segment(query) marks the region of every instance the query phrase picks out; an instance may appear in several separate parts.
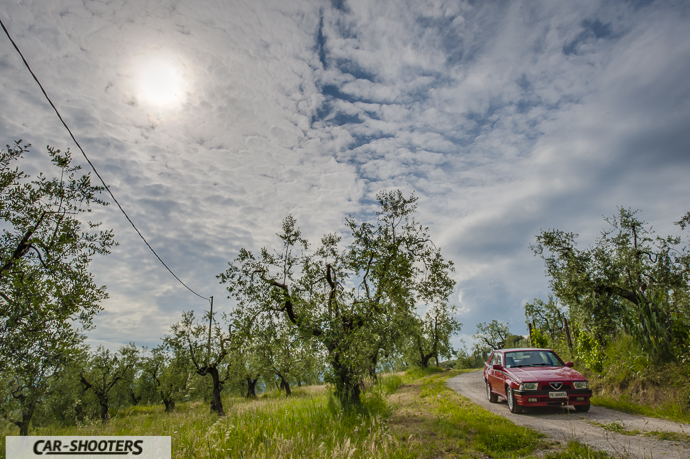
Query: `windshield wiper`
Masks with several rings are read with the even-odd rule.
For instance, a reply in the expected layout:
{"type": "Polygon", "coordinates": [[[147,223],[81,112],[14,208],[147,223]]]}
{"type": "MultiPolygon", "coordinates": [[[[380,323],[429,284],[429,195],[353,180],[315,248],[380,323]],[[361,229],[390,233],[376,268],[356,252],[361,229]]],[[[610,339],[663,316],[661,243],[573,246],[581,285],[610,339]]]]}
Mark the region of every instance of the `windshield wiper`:
{"type": "Polygon", "coordinates": [[[535,363],[537,364],[532,364],[532,366],[556,366],[556,365],[548,363],[535,363]]]}

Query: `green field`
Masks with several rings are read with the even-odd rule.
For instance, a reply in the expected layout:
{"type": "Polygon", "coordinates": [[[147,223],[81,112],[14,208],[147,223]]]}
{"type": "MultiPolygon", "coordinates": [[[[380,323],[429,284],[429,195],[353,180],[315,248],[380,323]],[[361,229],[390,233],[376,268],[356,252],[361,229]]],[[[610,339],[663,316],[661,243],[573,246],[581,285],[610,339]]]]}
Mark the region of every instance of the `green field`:
{"type": "MultiPolygon", "coordinates": [[[[505,418],[492,414],[447,388],[444,381],[466,370],[439,372],[415,370],[383,377],[378,384],[366,392],[359,407],[343,409],[324,385],[297,389],[289,399],[277,392],[264,394],[257,400],[226,398],[227,417],[220,418],[210,413],[208,405],[198,402],[181,404],[175,412],[166,415],[162,406],[132,407],[118,411],[107,425],[99,421],[72,427],[47,427],[32,429],[31,435],[160,435],[172,437],[173,458],[362,458],[541,457],[556,458],[607,457],[576,443],[561,446],[548,441],[539,433],[513,424],[505,418]]],[[[17,427],[5,424],[2,431],[2,457],[6,435],[18,435],[17,427]]]]}

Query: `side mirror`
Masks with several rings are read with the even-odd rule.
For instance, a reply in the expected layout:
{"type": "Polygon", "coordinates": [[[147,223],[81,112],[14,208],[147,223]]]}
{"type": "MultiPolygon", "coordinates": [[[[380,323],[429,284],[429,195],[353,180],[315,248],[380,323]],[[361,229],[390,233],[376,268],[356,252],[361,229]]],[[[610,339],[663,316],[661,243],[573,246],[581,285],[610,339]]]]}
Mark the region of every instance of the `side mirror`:
{"type": "Polygon", "coordinates": [[[565,363],[565,366],[570,368],[574,367],[574,363],[570,361],[565,363]]]}
{"type": "Polygon", "coordinates": [[[493,364],[492,368],[494,369],[492,370],[499,370],[499,371],[503,370],[503,369],[502,365],[498,364],[493,364]]]}

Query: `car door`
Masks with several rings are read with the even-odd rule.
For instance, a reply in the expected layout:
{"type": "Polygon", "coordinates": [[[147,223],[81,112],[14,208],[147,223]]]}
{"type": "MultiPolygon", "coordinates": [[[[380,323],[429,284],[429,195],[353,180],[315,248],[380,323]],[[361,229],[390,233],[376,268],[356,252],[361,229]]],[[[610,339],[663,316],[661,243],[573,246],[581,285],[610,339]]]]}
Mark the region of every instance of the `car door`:
{"type": "Polygon", "coordinates": [[[501,359],[499,353],[494,353],[493,357],[490,362],[489,377],[489,381],[492,388],[495,392],[499,393],[503,393],[501,386],[502,386],[502,371],[493,369],[493,364],[501,364],[501,359]]]}
{"type": "MultiPolygon", "coordinates": [[[[492,386],[495,391],[505,396],[505,381],[506,377],[504,371],[496,370],[496,382],[492,386]]],[[[496,355],[497,359],[496,363],[504,367],[503,355],[499,353],[496,355]]]]}

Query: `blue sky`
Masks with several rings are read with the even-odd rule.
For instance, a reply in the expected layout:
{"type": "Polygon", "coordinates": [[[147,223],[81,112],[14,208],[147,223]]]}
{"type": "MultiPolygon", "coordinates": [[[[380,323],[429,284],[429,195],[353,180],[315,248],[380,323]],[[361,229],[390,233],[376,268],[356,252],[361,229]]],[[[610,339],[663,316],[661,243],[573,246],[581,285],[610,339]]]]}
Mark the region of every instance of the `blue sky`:
{"type": "MultiPolygon", "coordinates": [[[[367,215],[378,190],[398,188],[419,197],[419,221],[429,226],[434,241],[456,265],[457,286],[452,299],[459,309],[466,343],[479,321],[506,320],[514,333],[526,334],[522,304],[549,293],[543,265],[527,247],[541,229],[556,228],[580,233],[582,245],[591,243],[618,206],[638,208],[660,234],[681,234],[672,224],[690,209],[690,3],[679,1],[516,1],[512,2],[416,1],[111,1],[31,0],[4,5],[0,15],[61,112],[123,206],[169,266],[196,291],[215,298],[218,310],[232,307],[215,277],[242,247],[274,246],[282,217],[293,213],[309,240],[344,228],[344,215],[367,215]]],[[[207,308],[207,304],[184,289],[156,261],[113,205],[93,216],[115,231],[119,245],[110,256],[93,261],[98,284],[107,284],[110,295],[89,339],[113,348],[132,340],[141,345],[154,345],[184,310],[207,308]]],[[[24,166],[30,173],[48,167],[45,145],[76,149],[5,38],[0,45],[0,129],[3,145],[20,138],[35,145],[24,166]]]]}

